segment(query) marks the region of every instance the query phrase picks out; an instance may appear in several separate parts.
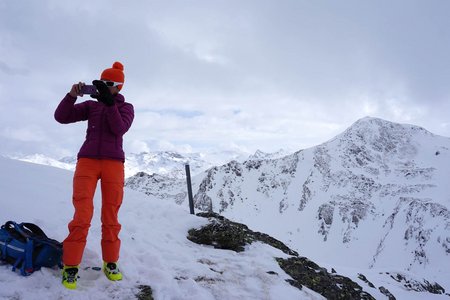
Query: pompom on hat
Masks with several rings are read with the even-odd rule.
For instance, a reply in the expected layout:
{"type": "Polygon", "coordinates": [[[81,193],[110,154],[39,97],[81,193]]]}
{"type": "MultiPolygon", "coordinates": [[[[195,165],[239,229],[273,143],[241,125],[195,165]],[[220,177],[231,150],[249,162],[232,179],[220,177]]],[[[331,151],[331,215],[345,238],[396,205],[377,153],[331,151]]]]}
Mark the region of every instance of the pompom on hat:
{"type": "MultiPolygon", "coordinates": [[[[123,83],[125,78],[124,73],[123,74],[124,67],[121,63],[116,61],[112,66],[112,68],[105,69],[101,74],[101,80],[106,80],[123,83]]],[[[117,86],[120,91],[123,86],[123,84],[117,86]]]]}

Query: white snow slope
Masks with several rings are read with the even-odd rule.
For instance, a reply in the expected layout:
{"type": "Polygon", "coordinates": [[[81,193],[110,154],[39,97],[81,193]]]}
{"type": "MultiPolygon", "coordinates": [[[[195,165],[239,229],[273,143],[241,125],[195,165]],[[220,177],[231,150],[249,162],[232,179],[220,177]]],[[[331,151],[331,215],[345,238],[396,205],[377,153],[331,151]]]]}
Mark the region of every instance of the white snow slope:
{"type": "MultiPolygon", "coordinates": [[[[61,284],[60,270],[44,268],[27,277],[22,276],[11,271],[11,265],[0,264],[0,299],[135,299],[138,285],[151,285],[155,299],[324,299],[321,296],[305,288],[301,290],[293,287],[284,280],[290,277],[283,272],[273,257],[287,257],[283,252],[261,243],[254,243],[241,253],[225,250],[220,250],[192,243],[186,237],[188,229],[201,226],[206,223],[206,219],[190,215],[187,210],[173,203],[162,202],[138,192],[127,189],[120,213],[122,228],[120,236],[122,241],[120,265],[125,278],[120,282],[112,282],[106,279],[102,272],[84,268],[101,265],[100,237],[101,233],[99,191],[95,198],[95,211],[81,267],[77,290],[67,290],[61,284]],[[269,275],[267,271],[274,271],[279,275],[269,275]]],[[[12,220],[19,222],[31,222],[40,226],[52,238],[62,241],[67,234],[67,225],[73,213],[71,201],[72,172],[56,168],[7,159],[0,157],[0,224],[12,220]]]]}
{"type": "Polygon", "coordinates": [[[287,243],[302,254],[317,260],[333,263],[341,262],[348,266],[384,268],[395,267],[402,270],[424,273],[448,272],[450,268],[450,190],[448,185],[450,176],[450,138],[439,137],[417,126],[397,124],[374,118],[365,118],[357,122],[342,134],[324,144],[275,160],[248,161],[243,163],[231,162],[224,166],[211,169],[202,180],[195,196],[197,206],[219,212],[227,217],[267,233],[287,243]]]}
{"type": "MultiPolygon", "coordinates": [[[[286,243],[300,254],[337,270],[350,267],[363,272],[372,281],[393,279],[385,272],[402,274],[418,282],[435,281],[444,286],[448,294],[450,287],[450,191],[448,186],[450,175],[450,138],[436,136],[422,128],[412,125],[398,124],[375,118],[365,118],[358,121],[345,132],[324,144],[277,159],[249,160],[243,163],[233,161],[225,165],[213,168],[193,178],[193,187],[197,209],[215,211],[235,221],[245,223],[255,230],[263,231],[286,243]],[[379,277],[380,273],[387,275],[379,277]]],[[[185,182],[142,174],[128,179],[127,185],[137,190],[186,206],[185,182]]],[[[397,298],[400,291],[394,292],[389,288],[397,298]]],[[[351,272],[345,275],[355,279],[351,272]]]]}
{"type": "MultiPolygon", "coordinates": [[[[219,167],[213,168],[193,178],[193,187],[196,205],[199,209],[216,211],[227,217],[273,235],[286,242],[305,254],[324,261],[342,261],[343,256],[350,257],[346,263],[359,267],[397,266],[402,269],[421,272],[425,269],[440,270],[450,270],[450,190],[448,186],[450,175],[450,138],[437,136],[419,127],[392,123],[380,119],[366,118],[357,122],[342,134],[324,144],[277,159],[254,159],[241,163],[234,161],[219,167]],[[331,248],[335,254],[326,252],[331,248]],[[318,246],[324,250],[318,251],[318,246]]],[[[186,199],[186,181],[142,173],[127,180],[127,186],[137,190],[182,204],[186,199]]]]}

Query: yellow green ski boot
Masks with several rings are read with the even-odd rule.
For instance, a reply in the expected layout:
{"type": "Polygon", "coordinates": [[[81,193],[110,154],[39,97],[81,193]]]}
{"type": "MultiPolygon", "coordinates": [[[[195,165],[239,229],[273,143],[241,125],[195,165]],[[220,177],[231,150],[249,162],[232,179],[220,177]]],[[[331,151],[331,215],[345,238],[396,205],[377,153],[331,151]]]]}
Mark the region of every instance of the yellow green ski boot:
{"type": "Polygon", "coordinates": [[[62,272],[62,285],[68,289],[76,289],[77,282],[78,276],[78,266],[64,266],[62,272]]]}
{"type": "Polygon", "coordinates": [[[103,270],[107,278],[112,281],[117,281],[122,280],[122,274],[119,269],[117,263],[113,262],[111,263],[104,262],[103,265],[103,270]]]}

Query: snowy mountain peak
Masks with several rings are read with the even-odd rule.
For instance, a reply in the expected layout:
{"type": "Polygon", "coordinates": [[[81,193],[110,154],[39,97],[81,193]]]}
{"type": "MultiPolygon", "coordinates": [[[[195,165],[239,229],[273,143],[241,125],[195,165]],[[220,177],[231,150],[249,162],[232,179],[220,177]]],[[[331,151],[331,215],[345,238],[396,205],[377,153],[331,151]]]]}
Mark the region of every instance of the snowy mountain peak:
{"type": "Polygon", "coordinates": [[[288,152],[283,149],[278,150],[278,151],[271,153],[264,152],[260,150],[257,150],[254,154],[249,156],[248,160],[256,160],[271,159],[275,159],[280,158],[289,154],[288,152]]]}
{"type": "MultiPolygon", "coordinates": [[[[323,144],[276,159],[262,159],[240,162],[234,161],[219,167],[215,167],[193,178],[194,198],[197,209],[215,211],[237,222],[244,222],[257,229],[266,232],[287,243],[298,251],[316,259],[360,267],[382,268],[387,267],[408,271],[428,270],[431,274],[449,269],[450,241],[450,194],[448,188],[448,179],[450,175],[450,139],[432,134],[418,126],[398,124],[375,118],[363,118],[335,138],[323,144]],[[331,253],[325,249],[334,249],[331,253]]],[[[160,182],[153,184],[145,184],[145,193],[164,196],[163,199],[175,198],[176,202],[185,205],[186,198],[179,198],[186,187],[181,182],[164,185],[160,182]],[[155,192],[160,186],[164,189],[155,192]]],[[[133,185],[140,180],[134,179],[133,185]]]]}
{"type": "Polygon", "coordinates": [[[385,142],[394,143],[400,141],[405,141],[413,137],[424,136],[433,136],[433,134],[421,127],[408,124],[401,124],[392,122],[378,118],[366,117],[365,118],[359,119],[340,135],[339,135],[334,139],[351,139],[356,142],[357,141],[374,144],[375,143],[381,143],[385,142]]]}
{"type": "MultiPolygon", "coordinates": [[[[367,117],[357,121],[341,134],[329,141],[315,148],[315,151],[323,151],[329,156],[333,156],[333,162],[346,168],[352,167],[359,168],[363,168],[367,173],[376,174],[380,171],[387,170],[393,167],[400,169],[410,168],[415,169],[425,166],[419,162],[423,160],[427,161],[437,155],[442,154],[450,154],[449,150],[450,138],[443,137],[435,135],[424,129],[418,126],[406,124],[400,124],[391,122],[376,118],[371,118],[367,117]]],[[[327,159],[322,155],[320,156],[327,159]]]]}

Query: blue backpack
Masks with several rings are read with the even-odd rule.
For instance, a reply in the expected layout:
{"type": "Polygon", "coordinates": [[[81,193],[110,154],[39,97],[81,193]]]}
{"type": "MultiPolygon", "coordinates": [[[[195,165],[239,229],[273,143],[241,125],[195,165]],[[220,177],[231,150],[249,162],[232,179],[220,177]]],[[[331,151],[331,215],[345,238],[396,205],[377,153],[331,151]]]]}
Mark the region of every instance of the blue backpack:
{"type": "Polygon", "coordinates": [[[38,270],[42,267],[52,267],[57,266],[61,267],[62,247],[62,243],[47,237],[43,230],[36,225],[31,223],[22,223],[18,224],[12,221],[9,221],[0,227],[0,259],[13,265],[12,272],[19,268],[22,276],[27,276],[38,270]]]}

